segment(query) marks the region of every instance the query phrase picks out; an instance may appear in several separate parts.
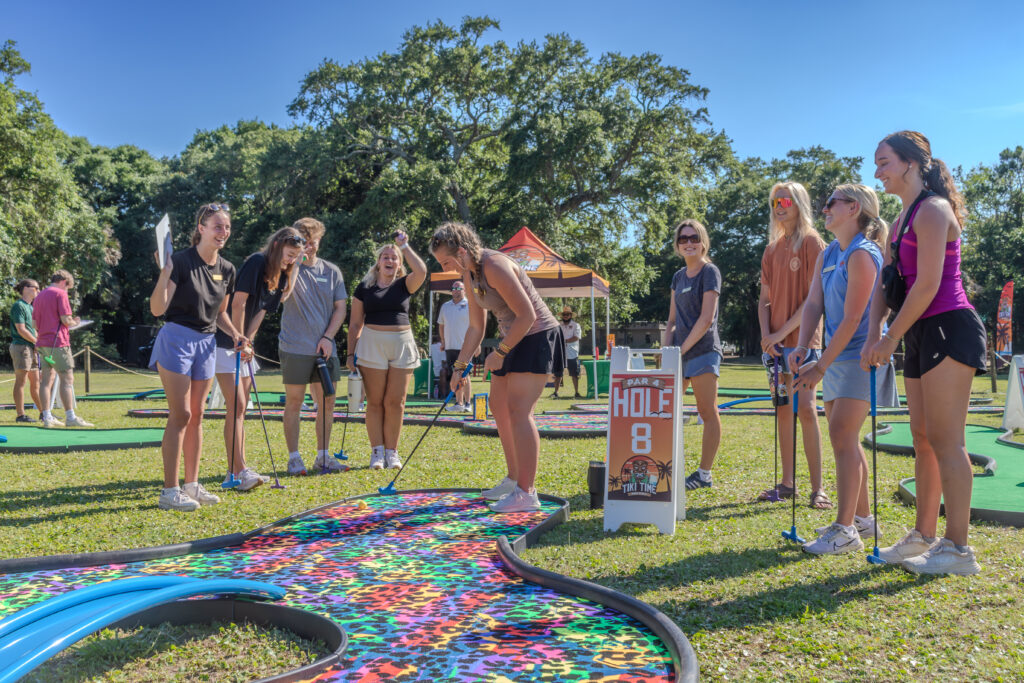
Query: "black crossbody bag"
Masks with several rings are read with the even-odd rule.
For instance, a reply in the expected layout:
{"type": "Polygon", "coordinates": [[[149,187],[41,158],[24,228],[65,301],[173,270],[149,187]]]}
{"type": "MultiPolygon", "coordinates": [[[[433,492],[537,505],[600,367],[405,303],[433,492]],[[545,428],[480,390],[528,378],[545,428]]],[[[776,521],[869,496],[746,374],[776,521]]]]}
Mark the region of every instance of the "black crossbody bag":
{"type": "Polygon", "coordinates": [[[917,198],[906,213],[903,223],[898,233],[896,241],[891,244],[893,256],[892,262],[884,267],[881,273],[881,284],[887,306],[894,311],[898,312],[904,303],[907,295],[907,287],[905,277],[899,272],[899,249],[904,236],[920,202],[935,193],[924,190],[917,198]]]}

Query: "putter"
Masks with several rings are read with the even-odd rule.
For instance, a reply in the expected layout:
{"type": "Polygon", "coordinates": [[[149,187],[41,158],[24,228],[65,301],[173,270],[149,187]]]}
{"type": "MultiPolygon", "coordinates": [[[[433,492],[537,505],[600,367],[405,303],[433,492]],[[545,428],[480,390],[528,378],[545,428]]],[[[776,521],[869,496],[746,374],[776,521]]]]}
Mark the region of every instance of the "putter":
{"type": "MultiPolygon", "coordinates": [[[[779,462],[778,445],[778,414],[777,407],[785,405],[778,393],[778,358],[769,354],[765,354],[771,358],[772,367],[769,371],[769,382],[772,398],[774,430],[773,444],[774,450],[774,473],[773,486],[764,499],[767,502],[779,502],[782,500],[779,495],[778,490],[778,466],[779,462]]],[[[763,357],[762,359],[767,371],[768,369],[768,358],[763,357]]]]}
{"type": "Polygon", "coordinates": [[[795,522],[796,500],[797,496],[796,473],[796,455],[797,447],[796,443],[797,435],[798,407],[799,393],[796,389],[798,377],[798,373],[794,372],[793,376],[794,386],[794,390],[792,402],[793,410],[793,430],[792,453],[792,461],[794,482],[793,487],[791,529],[787,532],[782,532],[782,537],[793,542],[801,544],[805,543],[805,539],[798,535],[795,522]]]}
{"type": "MultiPolygon", "coordinates": [[[[327,396],[335,396],[335,387],[326,363],[326,359],[323,355],[319,355],[315,361],[318,372],[323,394],[320,409],[320,416],[323,420],[322,435],[325,448],[325,453],[329,453],[329,445],[327,437],[328,420],[333,418],[333,405],[330,415],[328,415],[327,408],[327,396]]],[[[329,473],[326,463],[326,456],[321,460],[320,473],[322,475],[329,473]]]]}
{"type": "Polygon", "coordinates": [[[877,405],[876,382],[876,366],[871,366],[870,371],[871,426],[872,430],[872,471],[875,527],[874,532],[874,545],[872,553],[867,555],[867,562],[871,564],[887,564],[879,555],[878,540],[878,505],[877,482],[877,451],[876,442],[877,436],[876,429],[877,405]]]}
{"type": "MultiPolygon", "coordinates": [[[[345,452],[344,448],[347,435],[347,427],[350,408],[350,404],[348,400],[346,400],[345,414],[345,418],[343,422],[343,437],[341,446],[338,452],[334,453],[334,457],[338,460],[343,461],[349,459],[345,452]]],[[[357,362],[357,356],[353,355],[353,367],[357,362]]]]}
{"type": "Polygon", "coordinates": [[[231,454],[229,471],[227,479],[221,485],[222,489],[238,488],[240,482],[234,474],[236,440],[237,434],[237,409],[238,390],[240,371],[241,354],[236,349],[235,356],[236,356],[233,399],[233,410],[236,414],[232,424],[231,454]]]}
{"type": "Polygon", "coordinates": [[[251,360],[248,360],[253,393],[256,395],[257,404],[268,450],[274,474],[275,483],[270,487],[273,489],[285,489],[286,487],[280,483],[269,440],[269,437],[265,422],[261,401],[257,387],[256,388],[255,374],[251,360]]]}
{"type": "MultiPolygon", "coordinates": [[[[387,486],[378,488],[378,492],[382,495],[394,495],[396,492],[394,487],[395,483],[409,463],[415,453],[427,434],[447,405],[455,397],[455,391],[450,391],[442,405],[419,439],[402,466],[392,480],[387,486]]],[[[470,362],[459,377],[463,378],[467,377],[474,365],[470,362]]]]}

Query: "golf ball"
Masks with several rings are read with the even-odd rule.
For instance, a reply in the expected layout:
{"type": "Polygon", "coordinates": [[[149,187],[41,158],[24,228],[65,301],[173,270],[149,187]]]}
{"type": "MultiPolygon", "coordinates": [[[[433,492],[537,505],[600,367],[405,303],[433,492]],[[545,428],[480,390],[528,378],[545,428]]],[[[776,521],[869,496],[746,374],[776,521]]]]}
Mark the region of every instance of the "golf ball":
{"type": "Polygon", "coordinates": [[[359,500],[357,504],[358,509],[362,510],[367,508],[367,503],[363,500],[359,500]]]}

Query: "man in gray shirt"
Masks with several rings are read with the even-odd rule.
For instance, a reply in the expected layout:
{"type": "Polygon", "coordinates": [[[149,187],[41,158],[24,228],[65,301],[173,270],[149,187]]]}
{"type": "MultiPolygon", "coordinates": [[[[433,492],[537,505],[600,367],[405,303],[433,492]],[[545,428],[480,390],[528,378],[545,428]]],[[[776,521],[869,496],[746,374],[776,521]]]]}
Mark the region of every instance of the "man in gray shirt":
{"type": "Polygon", "coordinates": [[[331,456],[329,447],[335,402],[335,395],[325,396],[316,368],[316,358],[323,355],[336,386],[342,374],[334,339],[345,319],[347,294],[342,274],[339,267],[316,257],[326,227],[314,218],[301,218],[292,225],[307,241],[303,259],[295,285],[294,294],[284,302],[279,339],[279,355],[286,398],[283,422],[286,442],[289,451],[288,472],[292,474],[306,474],[306,468],[299,452],[300,414],[308,384],[318,409],[316,423],[317,452],[314,467],[327,471],[342,471],[342,466],[331,456]]]}

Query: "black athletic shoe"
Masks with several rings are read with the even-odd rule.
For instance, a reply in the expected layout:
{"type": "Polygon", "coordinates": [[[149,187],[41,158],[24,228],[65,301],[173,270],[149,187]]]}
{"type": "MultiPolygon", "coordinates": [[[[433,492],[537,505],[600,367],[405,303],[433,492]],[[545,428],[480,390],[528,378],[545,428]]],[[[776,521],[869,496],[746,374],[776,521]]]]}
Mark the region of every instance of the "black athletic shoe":
{"type": "Polygon", "coordinates": [[[703,480],[701,477],[699,472],[695,470],[694,472],[685,479],[685,486],[687,490],[692,490],[700,488],[712,488],[712,482],[703,480]]]}
{"type": "Polygon", "coordinates": [[[23,415],[17,416],[15,421],[18,423],[34,423],[38,421],[30,417],[26,414],[27,415],[23,415]]]}

